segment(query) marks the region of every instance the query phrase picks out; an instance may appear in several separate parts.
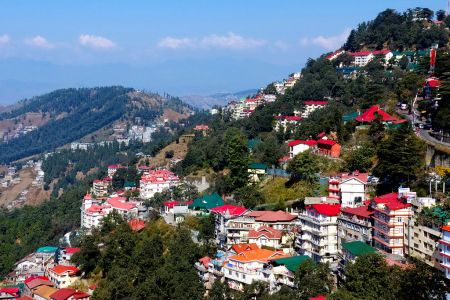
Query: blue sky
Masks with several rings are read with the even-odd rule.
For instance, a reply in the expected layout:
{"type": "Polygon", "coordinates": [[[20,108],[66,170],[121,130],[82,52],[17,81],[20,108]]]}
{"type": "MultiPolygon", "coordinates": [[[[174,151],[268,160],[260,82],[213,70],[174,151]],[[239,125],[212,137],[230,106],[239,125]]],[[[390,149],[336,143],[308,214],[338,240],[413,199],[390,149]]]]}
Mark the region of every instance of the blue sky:
{"type": "Polygon", "coordinates": [[[308,57],[315,57],[342,44],[351,28],[363,21],[373,19],[382,9],[393,8],[402,11],[407,8],[419,6],[437,10],[445,7],[446,1],[379,0],[375,1],[283,1],[249,0],[206,1],[202,0],[156,1],[111,0],[69,1],[65,0],[47,1],[2,0],[0,7],[0,103],[9,103],[53,88],[118,84],[160,92],[166,91],[175,95],[203,94],[256,88],[300,69],[308,57]]]}

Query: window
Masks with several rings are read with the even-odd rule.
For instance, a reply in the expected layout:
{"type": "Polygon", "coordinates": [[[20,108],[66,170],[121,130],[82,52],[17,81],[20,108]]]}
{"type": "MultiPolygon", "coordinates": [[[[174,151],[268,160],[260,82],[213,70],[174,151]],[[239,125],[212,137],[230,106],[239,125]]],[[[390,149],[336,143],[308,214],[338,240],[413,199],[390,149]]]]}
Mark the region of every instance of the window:
{"type": "Polygon", "coordinates": [[[402,217],[397,217],[397,222],[403,222],[403,221],[402,217]]]}

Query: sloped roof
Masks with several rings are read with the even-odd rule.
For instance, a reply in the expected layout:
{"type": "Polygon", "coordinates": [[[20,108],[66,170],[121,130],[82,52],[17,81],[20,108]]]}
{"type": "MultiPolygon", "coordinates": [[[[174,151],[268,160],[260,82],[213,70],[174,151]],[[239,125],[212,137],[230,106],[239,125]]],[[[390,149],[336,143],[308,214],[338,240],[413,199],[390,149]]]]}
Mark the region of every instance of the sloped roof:
{"type": "Polygon", "coordinates": [[[136,207],[136,204],[128,202],[125,202],[127,199],[123,197],[115,197],[108,199],[106,202],[112,206],[112,208],[123,210],[130,210],[136,207]]]}
{"type": "Polygon", "coordinates": [[[392,192],[390,193],[375,197],[374,200],[377,203],[387,203],[391,201],[397,200],[398,198],[398,193],[396,192],[392,192]]]}
{"type": "Polygon", "coordinates": [[[229,257],[230,260],[236,260],[242,262],[251,262],[253,261],[266,262],[271,259],[277,257],[281,257],[279,258],[286,256],[283,252],[279,252],[266,249],[257,249],[259,250],[254,250],[244,251],[236,255],[229,257]]]}
{"type": "Polygon", "coordinates": [[[342,247],[348,251],[353,255],[356,256],[360,256],[366,254],[375,253],[376,249],[372,247],[361,241],[353,241],[351,242],[347,242],[342,244],[342,247]]]}
{"type": "Polygon", "coordinates": [[[50,297],[53,293],[57,291],[57,289],[49,286],[43,285],[45,286],[41,286],[38,288],[33,292],[34,294],[39,296],[45,299],[46,299],[50,300],[51,298],[50,297]]]}
{"type": "Polygon", "coordinates": [[[307,101],[303,101],[304,105],[327,105],[328,103],[328,101],[318,100],[309,100],[307,101]]]}
{"type": "Polygon", "coordinates": [[[247,212],[246,216],[253,217],[255,218],[255,221],[264,222],[291,221],[297,218],[297,216],[283,211],[252,211],[248,213],[247,212]]]}
{"type": "Polygon", "coordinates": [[[142,230],[144,227],[145,229],[145,222],[143,220],[137,219],[133,219],[128,222],[128,223],[131,229],[136,232],[142,230]]]}
{"type": "Polygon", "coordinates": [[[65,250],[64,251],[68,254],[73,254],[78,252],[82,249],[78,248],[71,247],[67,247],[63,249],[65,250]]]}
{"type": "Polygon", "coordinates": [[[214,194],[206,194],[199,198],[195,199],[191,205],[189,207],[191,208],[209,210],[216,207],[223,205],[224,205],[224,200],[216,193],[212,193],[214,194]]]}
{"type": "Polygon", "coordinates": [[[249,169],[257,169],[266,170],[268,168],[267,164],[261,163],[250,163],[249,165],[249,169]]]}
{"type": "Polygon", "coordinates": [[[243,214],[243,213],[248,210],[246,208],[242,206],[228,205],[224,205],[213,208],[209,211],[213,212],[218,213],[222,215],[238,216],[243,214]]]}
{"type": "Polygon", "coordinates": [[[235,244],[230,247],[230,250],[232,250],[236,253],[238,254],[244,251],[256,250],[260,248],[254,243],[250,243],[246,244],[240,243],[242,244],[235,244]]]}
{"type": "Polygon", "coordinates": [[[342,213],[346,213],[359,216],[361,217],[370,218],[371,214],[372,216],[374,212],[371,210],[369,210],[369,206],[370,205],[366,204],[365,205],[357,207],[351,208],[353,207],[346,207],[341,209],[342,213]]]}
{"type": "Polygon", "coordinates": [[[383,122],[384,121],[393,121],[398,119],[390,115],[379,107],[379,105],[373,105],[363,113],[355,118],[356,121],[361,122],[371,122],[377,119],[377,113],[383,122]]]}
{"type": "Polygon", "coordinates": [[[321,203],[319,204],[314,204],[310,206],[307,207],[307,209],[311,209],[311,208],[317,211],[317,213],[328,216],[337,216],[340,212],[341,205],[339,204],[333,204],[321,203]]]}
{"type": "Polygon", "coordinates": [[[322,145],[327,145],[332,146],[336,144],[336,141],[332,140],[325,139],[321,139],[317,141],[317,143],[319,146],[322,145]]]}
{"type": "Polygon", "coordinates": [[[48,246],[43,246],[45,247],[41,247],[36,250],[36,252],[43,253],[50,253],[54,252],[53,253],[57,251],[58,249],[58,247],[48,246]]]}
{"type": "Polygon", "coordinates": [[[62,273],[68,272],[69,275],[75,275],[80,270],[75,266],[61,265],[57,265],[52,268],[48,269],[58,274],[64,274],[62,273]]]}
{"type": "Polygon", "coordinates": [[[317,145],[317,141],[310,139],[308,140],[294,140],[289,142],[288,145],[290,147],[296,146],[297,145],[302,144],[310,146],[314,146],[317,145]]]}
{"type": "Polygon", "coordinates": [[[50,286],[55,286],[55,285],[52,281],[40,278],[35,278],[25,283],[26,285],[30,290],[43,285],[50,286]]]}
{"type": "Polygon", "coordinates": [[[250,230],[248,234],[248,238],[258,238],[262,236],[266,236],[269,239],[280,239],[282,236],[282,232],[279,230],[266,226],[261,226],[255,230],[250,230]]]}
{"type": "Polygon", "coordinates": [[[296,272],[300,265],[304,262],[312,258],[308,257],[310,256],[303,255],[301,256],[296,256],[281,258],[272,260],[273,264],[276,265],[283,265],[289,270],[292,272],[296,272]]]}

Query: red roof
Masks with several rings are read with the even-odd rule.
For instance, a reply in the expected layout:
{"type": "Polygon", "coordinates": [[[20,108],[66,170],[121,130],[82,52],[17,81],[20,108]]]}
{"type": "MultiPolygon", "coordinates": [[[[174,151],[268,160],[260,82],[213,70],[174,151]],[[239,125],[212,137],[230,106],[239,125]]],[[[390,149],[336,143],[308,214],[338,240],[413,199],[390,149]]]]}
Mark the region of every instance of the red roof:
{"type": "Polygon", "coordinates": [[[200,131],[209,130],[209,126],[207,125],[199,124],[201,125],[196,125],[194,128],[195,131],[200,131]]]}
{"type": "Polygon", "coordinates": [[[212,259],[210,257],[206,256],[201,258],[200,257],[199,262],[206,268],[208,268],[208,264],[210,263],[212,259]]]}
{"type": "Polygon", "coordinates": [[[318,100],[308,100],[303,102],[305,106],[306,105],[327,105],[328,103],[328,101],[318,100]]]}
{"type": "Polygon", "coordinates": [[[369,210],[369,208],[368,204],[365,204],[365,205],[353,208],[349,207],[342,208],[341,211],[344,213],[355,215],[366,218],[370,218],[373,213],[375,213],[371,210],[369,210]]]}
{"type": "Polygon", "coordinates": [[[266,222],[280,222],[291,221],[297,218],[297,216],[291,214],[283,211],[252,211],[248,213],[247,212],[246,216],[255,218],[255,221],[266,222]]]}
{"type": "Polygon", "coordinates": [[[124,197],[114,197],[107,200],[108,205],[109,204],[114,208],[122,210],[130,210],[136,207],[136,204],[128,202],[124,202],[126,201],[126,198],[124,197]]]}
{"type": "Polygon", "coordinates": [[[258,238],[262,236],[265,236],[269,239],[280,239],[282,236],[282,232],[273,228],[266,226],[262,226],[255,230],[250,230],[248,234],[248,238],[258,238]]]}
{"type": "Polygon", "coordinates": [[[32,275],[28,277],[24,280],[24,283],[27,284],[27,283],[33,281],[31,280],[39,279],[44,280],[48,280],[50,279],[46,276],[40,276],[32,275]]]}
{"type": "Polygon", "coordinates": [[[430,86],[428,87],[435,88],[440,87],[440,80],[436,78],[433,77],[431,78],[426,79],[425,86],[430,86]]]}
{"type": "Polygon", "coordinates": [[[15,299],[17,300],[32,300],[34,299],[30,297],[25,295],[26,296],[22,296],[18,298],[15,299]]]}
{"type": "Polygon", "coordinates": [[[92,195],[88,193],[84,196],[84,200],[92,200],[92,195]]]}
{"type": "Polygon", "coordinates": [[[443,226],[442,227],[441,226],[442,230],[450,232],[450,226],[448,225],[443,226]]]}
{"type": "Polygon", "coordinates": [[[52,271],[57,274],[62,274],[68,272],[70,276],[71,275],[77,275],[75,274],[79,272],[79,269],[75,266],[59,265],[57,265],[52,268],[48,269],[51,271],[52,271]]]}
{"type": "Polygon", "coordinates": [[[90,297],[90,295],[86,293],[69,288],[63,288],[58,290],[52,294],[50,296],[52,300],[66,300],[72,297],[72,298],[77,299],[81,299],[90,297]]]}
{"type": "Polygon", "coordinates": [[[302,144],[310,146],[314,146],[317,145],[317,141],[313,140],[309,139],[311,140],[294,140],[289,142],[288,145],[290,147],[296,146],[297,145],[302,144]]]}
{"type": "Polygon", "coordinates": [[[386,203],[397,200],[398,198],[398,193],[396,192],[392,192],[390,193],[375,197],[374,200],[377,203],[386,203]]]}
{"type": "Polygon", "coordinates": [[[365,183],[367,183],[368,179],[368,173],[361,173],[358,171],[353,171],[355,172],[348,174],[349,173],[345,173],[341,174],[342,181],[349,180],[347,179],[355,178],[365,183]]]}
{"type": "Polygon", "coordinates": [[[318,134],[318,138],[324,138],[322,137],[326,136],[326,132],[322,132],[318,134]]]}
{"type": "Polygon", "coordinates": [[[193,203],[193,201],[187,201],[183,202],[175,201],[166,201],[168,202],[164,202],[164,206],[165,206],[171,209],[172,208],[175,206],[180,205],[189,205],[193,203]]]}
{"type": "Polygon", "coordinates": [[[108,169],[119,169],[124,167],[119,164],[113,164],[115,165],[110,165],[109,164],[108,169]]]}
{"type": "Polygon", "coordinates": [[[80,248],[77,248],[67,247],[63,250],[68,254],[72,254],[76,253],[80,251],[80,248]]]}
{"type": "Polygon", "coordinates": [[[339,204],[333,204],[322,203],[318,204],[314,204],[310,206],[307,206],[307,208],[316,210],[319,214],[327,216],[335,216],[339,215],[341,207],[341,205],[339,204]]]}
{"type": "Polygon", "coordinates": [[[379,50],[373,51],[374,56],[375,55],[385,55],[391,52],[389,49],[381,49],[383,50],[379,50]]]}
{"type": "Polygon", "coordinates": [[[245,244],[241,243],[242,244],[236,244],[232,245],[230,249],[234,251],[234,252],[238,254],[244,251],[256,250],[260,248],[254,243],[245,244]]]}
{"type": "Polygon", "coordinates": [[[133,219],[128,222],[128,223],[130,227],[133,231],[137,232],[145,228],[145,222],[143,220],[137,219],[133,219]]]}
{"type": "Polygon", "coordinates": [[[275,116],[275,118],[280,120],[280,119],[282,120],[295,121],[299,121],[303,118],[299,116],[275,116]]]}
{"type": "Polygon", "coordinates": [[[350,52],[349,54],[352,56],[367,56],[373,53],[370,51],[360,51],[358,52],[350,52]]]}
{"type": "Polygon", "coordinates": [[[247,210],[245,207],[232,205],[224,205],[216,207],[210,210],[213,212],[218,213],[222,215],[225,215],[238,216],[242,214],[247,210]]]}
{"type": "Polygon", "coordinates": [[[42,285],[51,286],[55,286],[55,284],[51,281],[47,279],[35,278],[27,282],[26,283],[27,287],[31,290],[42,285]]]}
{"type": "Polygon", "coordinates": [[[281,157],[278,161],[281,162],[286,162],[290,160],[292,158],[289,156],[285,156],[281,157]]]}
{"type": "Polygon", "coordinates": [[[20,292],[19,288],[13,287],[3,287],[5,288],[0,288],[0,293],[6,293],[11,295],[15,297],[18,297],[19,295],[19,290],[20,292]]]}
{"type": "Polygon", "coordinates": [[[324,139],[321,139],[317,141],[317,143],[319,146],[322,145],[327,145],[332,146],[336,144],[336,141],[324,139]]]}
{"type": "Polygon", "coordinates": [[[327,299],[326,296],[321,295],[317,295],[319,296],[309,298],[309,300],[325,300],[327,299]]]}
{"type": "Polygon", "coordinates": [[[385,204],[388,209],[389,207],[389,210],[396,210],[405,208],[411,206],[410,204],[399,201],[397,192],[394,192],[380,196],[374,198],[374,201],[378,204],[385,204]]]}
{"type": "Polygon", "coordinates": [[[398,119],[390,115],[380,108],[379,105],[374,105],[368,109],[363,113],[355,118],[356,121],[361,122],[371,122],[373,121],[377,118],[376,113],[380,117],[382,121],[393,121],[398,119]]]}

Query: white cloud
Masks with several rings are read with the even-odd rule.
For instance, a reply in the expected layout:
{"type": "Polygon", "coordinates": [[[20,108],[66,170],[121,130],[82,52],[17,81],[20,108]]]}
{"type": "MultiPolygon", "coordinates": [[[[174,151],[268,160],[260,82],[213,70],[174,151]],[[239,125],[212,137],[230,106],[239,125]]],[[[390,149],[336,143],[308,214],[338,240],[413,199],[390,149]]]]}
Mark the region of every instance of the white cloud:
{"type": "Polygon", "coordinates": [[[246,38],[231,32],[226,35],[221,35],[213,34],[205,36],[199,39],[187,38],[180,38],[168,37],[164,38],[157,43],[157,46],[161,48],[175,49],[192,48],[201,48],[206,49],[213,48],[228,49],[237,50],[253,48],[259,47],[264,45],[267,43],[265,40],[261,40],[250,38],[246,38]]]}
{"type": "Polygon", "coordinates": [[[158,47],[163,48],[173,49],[186,48],[194,47],[194,44],[192,39],[186,38],[180,38],[166,37],[159,41],[157,45],[158,47]]]}
{"type": "Polygon", "coordinates": [[[48,40],[43,37],[39,35],[36,36],[32,38],[29,38],[25,39],[25,43],[28,45],[39,48],[46,49],[50,49],[54,48],[54,45],[48,41],[48,40]]]}
{"type": "Polygon", "coordinates": [[[303,46],[305,46],[314,45],[319,46],[327,50],[333,50],[342,46],[345,42],[350,33],[350,29],[345,29],[342,33],[338,35],[325,37],[321,35],[318,36],[313,38],[302,38],[299,43],[303,46]]]}
{"type": "Polygon", "coordinates": [[[6,34],[2,34],[4,35],[0,35],[0,45],[5,45],[9,43],[10,41],[10,37],[6,34]]]}
{"type": "Polygon", "coordinates": [[[245,49],[259,47],[265,45],[267,41],[250,38],[246,38],[231,32],[226,35],[218,35],[214,34],[207,36],[202,39],[200,43],[203,47],[210,48],[238,49],[245,49]]]}
{"type": "Polygon", "coordinates": [[[83,46],[84,46],[96,49],[111,49],[116,47],[117,45],[111,40],[104,37],[85,34],[83,34],[79,36],[79,43],[83,46]]]}

